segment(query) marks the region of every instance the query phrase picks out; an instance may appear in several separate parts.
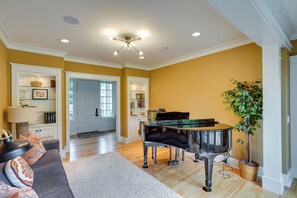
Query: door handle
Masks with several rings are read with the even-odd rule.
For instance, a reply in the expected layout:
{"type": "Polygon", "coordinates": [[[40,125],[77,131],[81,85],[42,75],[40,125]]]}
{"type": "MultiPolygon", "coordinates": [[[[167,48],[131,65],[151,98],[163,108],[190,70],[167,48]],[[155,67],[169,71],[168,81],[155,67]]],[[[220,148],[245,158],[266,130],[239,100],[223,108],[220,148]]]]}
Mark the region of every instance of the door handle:
{"type": "Polygon", "coordinates": [[[95,116],[98,117],[99,116],[98,112],[98,108],[96,108],[95,112],[95,116]]]}

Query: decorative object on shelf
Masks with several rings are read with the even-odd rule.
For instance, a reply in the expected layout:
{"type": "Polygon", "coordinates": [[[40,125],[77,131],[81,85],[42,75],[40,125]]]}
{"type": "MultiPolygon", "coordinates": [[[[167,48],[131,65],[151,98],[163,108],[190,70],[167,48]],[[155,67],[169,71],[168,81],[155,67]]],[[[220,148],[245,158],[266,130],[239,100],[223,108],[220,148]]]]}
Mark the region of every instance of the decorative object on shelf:
{"type": "Polygon", "coordinates": [[[47,112],[45,113],[44,114],[44,118],[45,124],[54,123],[56,123],[56,112],[47,112]]]}
{"type": "Polygon", "coordinates": [[[112,37],[108,37],[112,40],[114,40],[124,42],[124,43],[118,50],[114,52],[114,55],[118,55],[118,54],[122,48],[127,47],[127,49],[130,49],[131,47],[136,50],[136,51],[139,55],[139,59],[144,59],[143,52],[139,50],[133,45],[132,46],[132,42],[143,39],[143,37],[134,37],[133,39],[131,35],[124,35],[120,38],[112,37]]]}
{"type": "Polygon", "coordinates": [[[56,87],[56,80],[51,80],[50,83],[51,87],[56,87]]]}
{"type": "Polygon", "coordinates": [[[241,176],[246,179],[256,181],[259,164],[256,162],[252,161],[252,151],[251,138],[254,134],[257,128],[261,127],[262,113],[263,109],[262,88],[262,81],[258,80],[250,83],[245,81],[241,82],[234,79],[231,83],[235,85],[234,89],[223,92],[222,95],[224,98],[224,104],[230,105],[226,110],[232,110],[235,114],[241,118],[238,124],[237,123],[234,127],[236,130],[241,131],[245,134],[245,141],[241,139],[238,139],[237,142],[242,144],[246,143],[246,148],[248,159],[239,161],[240,171],[241,176]]]}
{"type": "Polygon", "coordinates": [[[145,98],[144,93],[136,93],[136,99],[139,100],[144,100],[144,96],[145,98]]]}
{"type": "Polygon", "coordinates": [[[16,123],[16,128],[17,136],[27,134],[29,131],[29,122],[37,120],[37,108],[32,106],[24,106],[22,107],[8,107],[8,122],[12,123],[16,123]]]}
{"type": "Polygon", "coordinates": [[[32,81],[30,81],[31,86],[34,87],[41,87],[42,86],[42,82],[39,80],[39,76],[41,75],[37,74],[34,76],[34,80],[32,81]]]}
{"type": "Polygon", "coordinates": [[[32,148],[32,144],[27,141],[23,140],[14,140],[10,131],[7,131],[3,129],[0,129],[0,142],[4,142],[0,144],[0,163],[2,163],[15,158],[21,155],[27,151],[32,148]]]}
{"type": "Polygon", "coordinates": [[[22,89],[21,89],[19,91],[19,98],[21,99],[25,99],[26,95],[26,90],[22,89]]]}
{"type": "Polygon", "coordinates": [[[47,100],[48,98],[48,89],[32,89],[32,99],[35,100],[47,100]]]}

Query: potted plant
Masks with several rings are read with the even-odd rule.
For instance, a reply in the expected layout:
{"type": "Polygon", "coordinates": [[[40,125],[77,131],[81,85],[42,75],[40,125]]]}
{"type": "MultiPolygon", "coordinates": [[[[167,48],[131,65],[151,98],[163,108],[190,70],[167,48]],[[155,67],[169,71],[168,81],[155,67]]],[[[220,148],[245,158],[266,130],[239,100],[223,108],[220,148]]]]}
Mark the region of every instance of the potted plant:
{"type": "Polygon", "coordinates": [[[257,127],[261,127],[262,113],[263,108],[262,91],[262,84],[261,80],[250,82],[242,82],[235,80],[230,81],[235,85],[234,89],[223,92],[222,95],[224,99],[224,104],[227,104],[229,106],[225,110],[232,110],[235,114],[235,115],[240,117],[240,121],[233,127],[238,131],[242,131],[245,135],[245,140],[239,139],[238,138],[237,143],[246,144],[247,160],[239,160],[240,173],[242,177],[246,179],[255,181],[256,180],[259,164],[256,162],[252,161],[252,148],[251,139],[255,132],[257,127]]]}

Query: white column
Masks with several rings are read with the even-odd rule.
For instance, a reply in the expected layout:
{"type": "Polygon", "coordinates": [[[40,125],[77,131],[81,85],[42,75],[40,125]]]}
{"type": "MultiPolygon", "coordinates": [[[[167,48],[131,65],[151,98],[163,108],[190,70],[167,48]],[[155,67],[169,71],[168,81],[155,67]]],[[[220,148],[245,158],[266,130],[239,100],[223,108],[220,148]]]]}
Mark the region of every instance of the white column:
{"type": "Polygon", "coordinates": [[[281,48],[280,43],[276,42],[271,44],[264,45],[262,46],[263,76],[263,168],[262,187],[280,195],[284,192],[284,186],[282,180],[282,148],[281,115],[281,48]]]}

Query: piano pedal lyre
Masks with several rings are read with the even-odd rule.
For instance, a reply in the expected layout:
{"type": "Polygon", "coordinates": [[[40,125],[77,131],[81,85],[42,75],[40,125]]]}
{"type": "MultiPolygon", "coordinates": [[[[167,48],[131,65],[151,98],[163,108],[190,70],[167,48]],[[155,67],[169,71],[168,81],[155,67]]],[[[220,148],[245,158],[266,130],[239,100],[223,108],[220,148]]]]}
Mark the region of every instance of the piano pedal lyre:
{"type": "MultiPolygon", "coordinates": [[[[179,163],[180,152],[180,148],[176,147],[175,148],[175,158],[176,159],[172,160],[172,146],[169,146],[170,151],[169,152],[170,156],[169,154],[169,159],[168,164],[169,166],[178,165],[179,163]]],[[[182,149],[182,159],[180,160],[184,161],[184,149],[182,149]]]]}
{"type": "Polygon", "coordinates": [[[199,161],[199,155],[197,154],[195,154],[195,160],[194,158],[193,162],[198,163],[199,161]]]}

